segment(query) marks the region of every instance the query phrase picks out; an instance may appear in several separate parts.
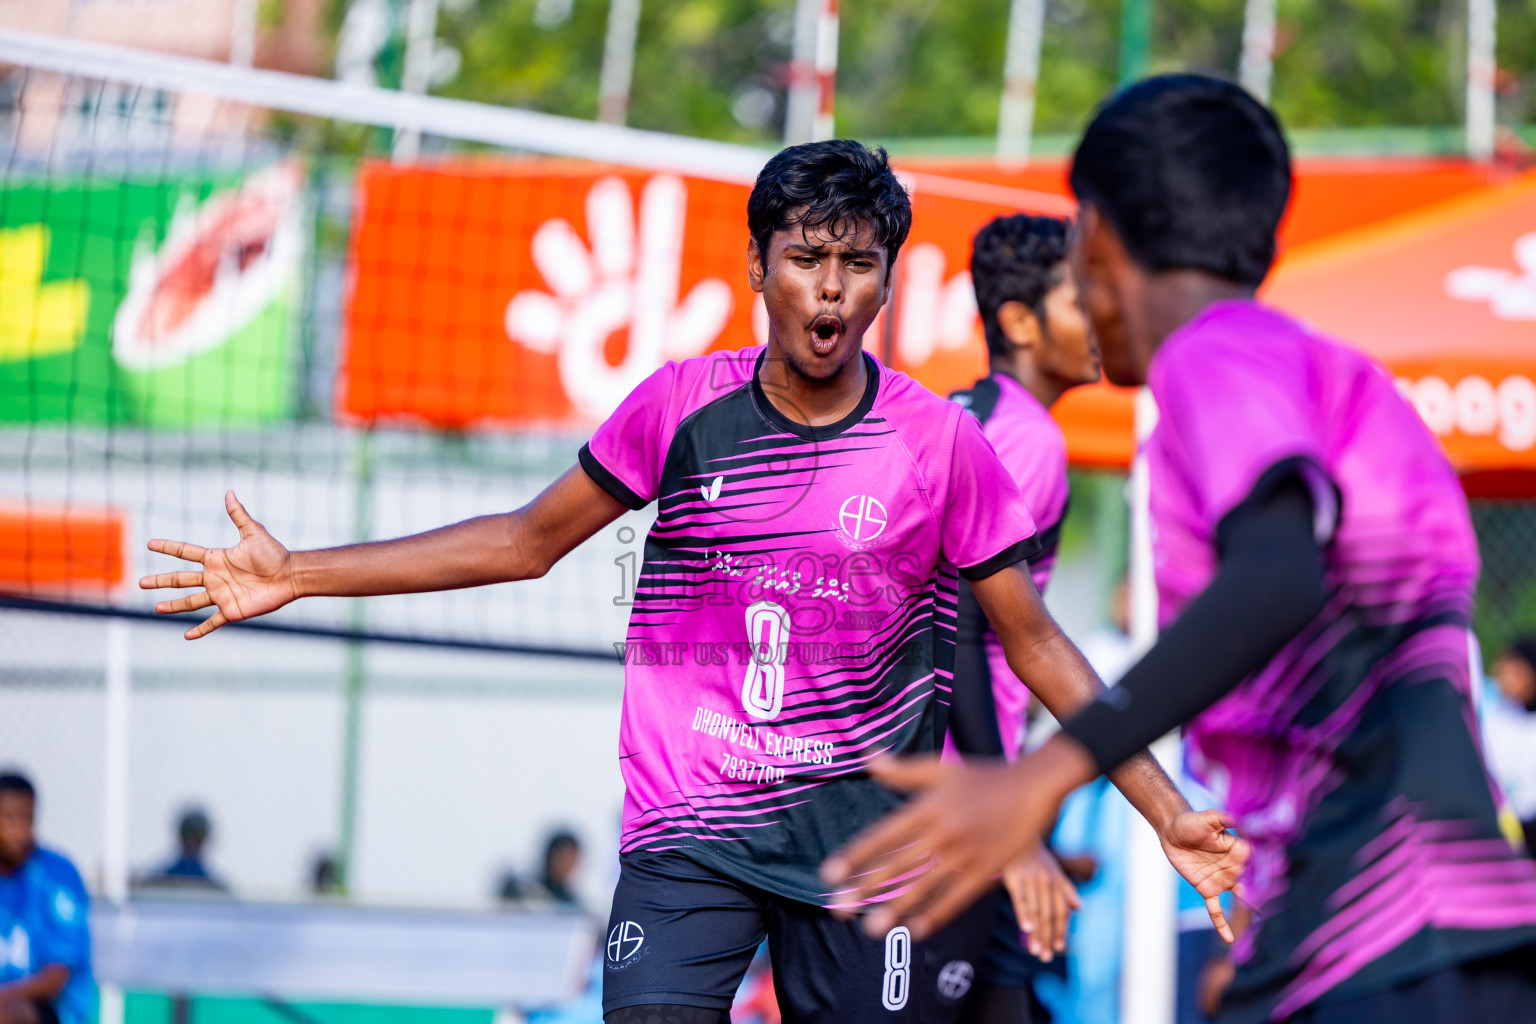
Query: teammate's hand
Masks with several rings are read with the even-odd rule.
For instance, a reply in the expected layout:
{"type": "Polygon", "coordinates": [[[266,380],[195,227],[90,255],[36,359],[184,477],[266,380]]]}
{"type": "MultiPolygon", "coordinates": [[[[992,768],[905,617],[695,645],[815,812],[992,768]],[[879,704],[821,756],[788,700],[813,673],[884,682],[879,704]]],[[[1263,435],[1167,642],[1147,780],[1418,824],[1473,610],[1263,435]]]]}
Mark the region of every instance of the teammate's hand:
{"type": "Polygon", "coordinates": [[[921,795],[864,831],[823,865],[823,876],[830,885],[846,887],[837,894],[840,904],[876,903],[866,915],[865,930],[879,937],[898,924],[907,924],[916,940],[924,938],[965,909],[994,884],[1009,863],[1037,848],[1054,820],[1062,797],[1079,782],[1075,776],[1083,771],[1092,779],[1093,767],[1057,763],[1063,755],[1071,757],[1070,747],[1048,745],[1014,765],[943,764],[938,757],[876,760],[870,767],[871,775],[892,789],[921,791],[921,795]]]}
{"type": "Polygon", "coordinates": [[[1226,831],[1235,824],[1225,813],[1217,810],[1184,812],[1173,818],[1160,837],[1163,848],[1170,862],[1204,897],[1209,915],[1218,932],[1228,944],[1235,940],[1234,932],[1224,915],[1219,898],[1221,893],[1235,888],[1250,855],[1250,844],[1226,831]]]}
{"type": "Polygon", "coordinates": [[[1050,850],[1040,846],[1036,851],[1010,863],[1003,872],[1004,883],[1012,900],[1021,930],[1027,934],[1029,952],[1048,964],[1057,953],[1065,952],[1068,928],[1072,912],[1082,906],[1077,891],[1050,850]]]}
{"type": "Polygon", "coordinates": [[[228,622],[251,618],[279,608],[297,598],[289,551],[248,515],[231,490],[225,494],[226,510],[239,532],[239,542],[229,549],[205,548],[186,542],[155,539],[148,542],[149,550],[202,564],[202,571],[177,571],[146,576],[138,582],[141,589],[180,588],[202,588],[197,593],[155,604],[158,615],[194,611],[214,605],[217,612],[184,634],[188,640],[200,638],[228,622]]]}

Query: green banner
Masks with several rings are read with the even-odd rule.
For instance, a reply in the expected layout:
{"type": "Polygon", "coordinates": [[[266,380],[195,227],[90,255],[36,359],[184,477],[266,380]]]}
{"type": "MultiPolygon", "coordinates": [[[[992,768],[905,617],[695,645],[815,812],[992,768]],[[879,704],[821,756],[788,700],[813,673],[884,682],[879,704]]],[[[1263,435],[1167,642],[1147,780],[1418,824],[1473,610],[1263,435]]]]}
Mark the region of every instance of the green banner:
{"type": "Polygon", "coordinates": [[[0,189],[0,422],[70,422],[169,426],[249,424],[287,417],[292,412],[296,368],[293,315],[303,251],[302,176],[299,165],[288,161],[239,177],[15,183],[0,189]]]}

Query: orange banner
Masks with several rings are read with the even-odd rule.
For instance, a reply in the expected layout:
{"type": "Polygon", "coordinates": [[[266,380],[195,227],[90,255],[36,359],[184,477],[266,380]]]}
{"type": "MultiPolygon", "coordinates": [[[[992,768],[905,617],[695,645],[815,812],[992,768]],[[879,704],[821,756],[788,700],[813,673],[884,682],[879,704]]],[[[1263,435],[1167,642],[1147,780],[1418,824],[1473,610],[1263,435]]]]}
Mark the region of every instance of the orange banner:
{"type": "MultiPolygon", "coordinates": [[[[761,342],[765,328],[760,299],[746,284],[746,187],[680,176],[544,163],[460,163],[426,169],[374,164],[361,173],[353,284],[347,315],[348,344],[339,394],[339,410],[350,420],[413,420],[444,428],[602,420],[635,385],[667,360],[761,342]]],[[[971,237],[988,218],[1029,204],[1058,213],[1069,208],[1059,199],[958,180],[936,180],[914,175],[914,229],[898,264],[894,312],[876,322],[865,342],[940,393],[969,383],[984,370],[985,357],[968,267],[971,237]]]]}
{"type": "MultiPolygon", "coordinates": [[[[761,342],[765,329],[761,301],[746,284],[746,187],[684,177],[551,161],[486,161],[407,168],[377,162],[361,172],[339,410],[350,421],[416,422],[447,429],[596,423],[663,361],[761,342]]],[[[1526,463],[1523,380],[1535,379],[1524,349],[1497,379],[1480,372],[1513,425],[1462,437],[1446,426],[1465,418],[1481,431],[1482,385],[1431,373],[1407,350],[1381,350],[1365,326],[1400,321],[1396,335],[1461,352],[1494,335],[1529,340],[1528,325],[1517,319],[1473,339],[1470,324],[1488,311],[1442,295],[1440,254],[1475,263],[1509,263],[1519,226],[1424,247],[1412,241],[1441,221],[1416,222],[1366,258],[1337,260],[1302,242],[1342,232],[1360,246],[1375,237],[1370,225],[1417,208],[1500,202],[1509,189],[1488,184],[1488,171],[1462,161],[1316,161],[1298,164],[1296,198],[1284,228],[1288,253],[1267,293],[1278,303],[1373,351],[1395,368],[1462,468],[1526,463]],[[1411,276],[1417,298],[1435,302],[1435,311],[1393,320],[1380,312],[1409,309],[1398,297],[1411,276]],[[1450,413],[1441,412],[1440,383],[1450,390],[1450,413]]],[[[968,384],[985,370],[985,352],[967,266],[972,236],[991,216],[1024,208],[1059,214],[1069,209],[1063,163],[1038,163],[1016,172],[985,161],[913,162],[902,171],[914,192],[914,225],[899,262],[893,303],[866,337],[866,345],[940,394],[968,384]]],[[[1130,393],[1101,384],[1070,393],[1055,410],[1077,465],[1124,467],[1132,455],[1130,393]]]]}
{"type": "Polygon", "coordinates": [[[1461,471],[1536,469],[1536,177],[1536,173],[1297,251],[1279,267],[1264,291],[1267,300],[1368,351],[1386,365],[1461,471]]]}
{"type": "Polygon", "coordinates": [[[40,592],[52,594],[65,587],[82,584],[111,588],[124,580],[124,520],[120,509],[89,506],[42,503],[19,499],[0,499],[0,589],[34,594],[40,592]]]}

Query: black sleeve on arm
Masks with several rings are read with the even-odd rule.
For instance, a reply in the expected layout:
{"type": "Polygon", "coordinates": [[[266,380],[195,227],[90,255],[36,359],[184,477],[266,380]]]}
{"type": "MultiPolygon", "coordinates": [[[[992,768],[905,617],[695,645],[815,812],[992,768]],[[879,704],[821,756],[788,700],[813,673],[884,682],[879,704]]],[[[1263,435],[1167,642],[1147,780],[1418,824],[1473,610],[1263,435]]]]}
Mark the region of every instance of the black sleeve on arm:
{"type": "Polygon", "coordinates": [[[957,749],[964,755],[1002,757],[1003,752],[990,671],[984,644],[984,636],[987,622],[968,580],[960,579],[957,601],[957,629],[952,693],[949,715],[949,728],[957,749]]]}
{"type": "Polygon", "coordinates": [[[1278,466],[1258,483],[1248,499],[1226,516],[1217,529],[1219,568],[1213,580],[1116,686],[1065,724],[1063,729],[1086,748],[1101,771],[1110,771],[1153,741],[1203,711],[1263,665],[1321,613],[1327,599],[1322,553],[1314,533],[1314,508],[1310,492],[1295,467],[1278,466]]]}

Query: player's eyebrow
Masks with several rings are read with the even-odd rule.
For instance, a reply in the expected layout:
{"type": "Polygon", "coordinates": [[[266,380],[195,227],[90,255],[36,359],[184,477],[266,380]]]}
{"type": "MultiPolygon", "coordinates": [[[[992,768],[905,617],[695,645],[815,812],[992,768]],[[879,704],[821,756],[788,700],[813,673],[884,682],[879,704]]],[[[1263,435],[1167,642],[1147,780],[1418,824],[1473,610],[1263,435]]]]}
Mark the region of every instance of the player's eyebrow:
{"type": "Polygon", "coordinates": [[[785,247],[786,254],[797,255],[802,253],[819,256],[832,255],[839,255],[848,259],[859,258],[873,260],[877,259],[880,254],[881,250],[874,248],[870,249],[852,248],[836,252],[822,246],[792,243],[785,247]]]}

